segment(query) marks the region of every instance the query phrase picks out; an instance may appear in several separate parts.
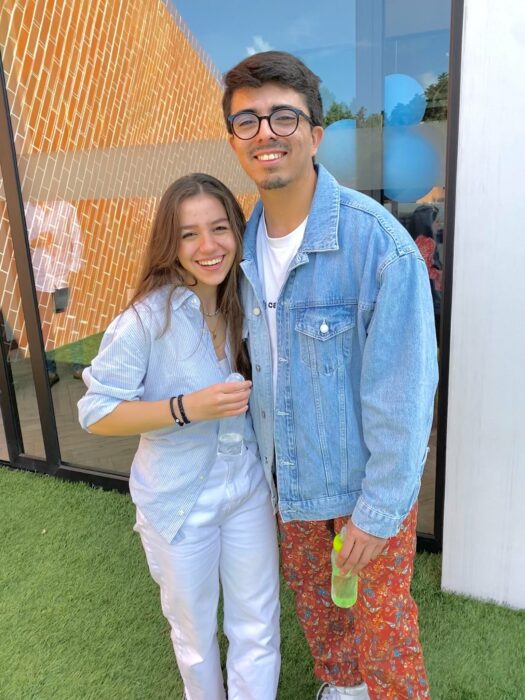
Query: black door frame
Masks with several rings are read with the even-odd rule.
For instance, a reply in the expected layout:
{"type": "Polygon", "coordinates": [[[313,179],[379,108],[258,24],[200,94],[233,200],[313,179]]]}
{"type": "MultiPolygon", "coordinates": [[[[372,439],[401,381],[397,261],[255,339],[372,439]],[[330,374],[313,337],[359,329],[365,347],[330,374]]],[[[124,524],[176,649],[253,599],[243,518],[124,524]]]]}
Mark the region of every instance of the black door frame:
{"type": "Polygon", "coordinates": [[[11,374],[7,359],[6,345],[2,342],[2,369],[0,373],[0,387],[5,401],[15,401],[11,405],[11,411],[3,412],[6,437],[10,459],[17,467],[35,469],[54,475],[60,466],[60,453],[55,418],[45,360],[44,348],[31,260],[15,146],[9,107],[7,89],[2,58],[0,54],[0,170],[2,175],[18,281],[28,341],[31,352],[31,365],[45,453],[45,461],[25,454],[11,374]]]}
{"type": "Polygon", "coordinates": [[[464,13],[464,0],[451,0],[451,25],[449,63],[448,108],[446,164],[445,189],[446,195],[443,253],[444,264],[442,282],[443,298],[441,319],[439,360],[440,376],[437,413],[438,429],[437,440],[434,527],[434,535],[418,534],[418,549],[429,551],[441,551],[443,542],[443,527],[445,492],[447,433],[451,329],[451,319],[453,284],[453,265],[455,222],[459,124],[460,112],[461,62],[464,13]]]}
{"type": "MultiPolygon", "coordinates": [[[[8,353],[3,317],[0,309],[0,405],[11,467],[50,474],[70,480],[77,480],[111,489],[128,491],[128,477],[119,474],[92,470],[75,466],[62,461],[55,415],[47,372],[42,334],[25,218],[23,201],[2,58],[0,51],[0,170],[3,180],[19,286],[31,358],[31,364],[46,459],[25,454],[16,398],[8,353]]],[[[443,305],[441,318],[440,377],[437,414],[438,420],[434,517],[434,534],[418,533],[418,549],[435,552],[442,550],[447,423],[451,315],[457,161],[462,38],[464,10],[464,0],[452,0],[446,167],[446,196],[443,286],[443,305]]]]}
{"type": "Polygon", "coordinates": [[[0,171],[2,175],[18,281],[30,354],[32,371],[45,455],[45,459],[25,453],[22,433],[11,368],[8,359],[9,346],[6,340],[4,320],[0,312],[0,331],[1,335],[0,350],[0,404],[9,458],[11,467],[49,474],[72,480],[81,480],[96,485],[126,491],[128,487],[128,477],[110,472],[104,473],[75,466],[62,461],[55,415],[48,375],[29,245],[22,194],[3,63],[0,51],[0,171]]]}

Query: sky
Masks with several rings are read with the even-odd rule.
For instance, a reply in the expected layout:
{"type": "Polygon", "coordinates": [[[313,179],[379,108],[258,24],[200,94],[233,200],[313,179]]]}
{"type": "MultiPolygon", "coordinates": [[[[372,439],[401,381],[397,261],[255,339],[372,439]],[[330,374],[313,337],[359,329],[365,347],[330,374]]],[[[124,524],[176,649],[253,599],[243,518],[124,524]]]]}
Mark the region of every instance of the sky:
{"type": "Polygon", "coordinates": [[[304,60],[308,66],[322,78],[328,90],[337,95],[339,100],[351,101],[355,93],[355,0],[331,0],[329,17],[324,10],[326,4],[301,0],[267,0],[263,3],[250,3],[233,0],[223,3],[206,0],[175,0],[174,5],[193,34],[220,72],[226,71],[251,53],[273,49],[289,51],[304,60]]]}
{"type": "Polygon", "coordinates": [[[424,88],[441,73],[448,70],[450,0],[384,0],[386,9],[383,14],[383,0],[278,0],[267,0],[263,3],[250,3],[233,0],[223,3],[212,0],[166,0],[180,14],[193,35],[220,72],[224,72],[251,53],[272,49],[285,50],[297,55],[322,79],[322,91],[325,110],[333,100],[358,108],[363,103],[371,113],[382,108],[377,102],[381,91],[367,87],[367,80],[357,81],[356,58],[358,54],[356,34],[356,8],[361,12],[362,23],[358,40],[366,55],[382,55],[382,73],[405,72],[419,80],[424,88]],[[383,36],[377,24],[378,12],[387,18],[383,36]],[[372,36],[364,36],[369,16],[372,36]],[[371,54],[366,54],[366,42],[371,44],[371,54]],[[358,82],[360,94],[355,101],[358,82]],[[426,16],[430,26],[425,26],[426,16]]]}

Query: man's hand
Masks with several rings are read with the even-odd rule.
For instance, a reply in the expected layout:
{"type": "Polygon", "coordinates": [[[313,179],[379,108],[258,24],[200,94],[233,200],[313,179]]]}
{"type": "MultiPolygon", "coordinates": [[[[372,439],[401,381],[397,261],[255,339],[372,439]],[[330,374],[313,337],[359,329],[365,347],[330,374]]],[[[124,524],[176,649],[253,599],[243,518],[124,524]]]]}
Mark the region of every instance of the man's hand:
{"type": "Polygon", "coordinates": [[[364,532],[355,526],[350,518],[346,526],[346,532],[343,546],[337,557],[336,562],[342,574],[346,574],[350,569],[352,574],[358,574],[367,564],[381,553],[385,547],[387,539],[377,537],[364,532]]]}

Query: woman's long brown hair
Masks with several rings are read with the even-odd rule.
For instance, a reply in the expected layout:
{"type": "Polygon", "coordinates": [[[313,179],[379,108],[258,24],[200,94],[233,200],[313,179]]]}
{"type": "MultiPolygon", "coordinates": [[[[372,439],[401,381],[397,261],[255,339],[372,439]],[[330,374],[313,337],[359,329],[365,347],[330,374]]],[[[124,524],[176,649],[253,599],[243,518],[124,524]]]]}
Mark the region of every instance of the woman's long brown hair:
{"type": "Polygon", "coordinates": [[[250,377],[250,366],[242,338],[242,325],[243,313],[238,294],[239,264],[242,258],[242,241],[245,225],[245,218],[241,208],[232,192],[221,182],[212,176],[201,173],[194,173],[180,178],[170,185],[162,197],[154,219],[137,285],[129,306],[133,305],[154,291],[164,286],[171,286],[171,292],[168,298],[166,313],[166,320],[163,333],[169,328],[171,301],[177,288],[184,286],[191,289],[191,285],[185,281],[184,274],[187,274],[178,261],[178,253],[180,238],[179,214],[181,203],[188,198],[203,194],[215,197],[224,206],[236,243],[236,249],[233,264],[224,281],[217,288],[217,304],[226,322],[234,369],[246,377],[250,377]]]}

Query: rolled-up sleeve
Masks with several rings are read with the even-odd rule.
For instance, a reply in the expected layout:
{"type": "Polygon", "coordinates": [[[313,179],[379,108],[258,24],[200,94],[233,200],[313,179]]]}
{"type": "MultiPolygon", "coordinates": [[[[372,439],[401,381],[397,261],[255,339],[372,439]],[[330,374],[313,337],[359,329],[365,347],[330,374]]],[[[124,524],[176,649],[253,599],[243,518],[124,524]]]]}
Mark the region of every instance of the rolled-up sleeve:
{"type": "Polygon", "coordinates": [[[97,355],[90,366],[83,371],[83,379],[87,386],[87,393],[78,401],[79,422],[83,429],[88,430],[90,426],[112,412],[121,402],[140,400],[144,392],[144,379],[147,369],[151,343],[151,338],[148,328],[147,320],[141,318],[136,310],[132,308],[126,310],[110,324],[104,335],[97,355]]]}

